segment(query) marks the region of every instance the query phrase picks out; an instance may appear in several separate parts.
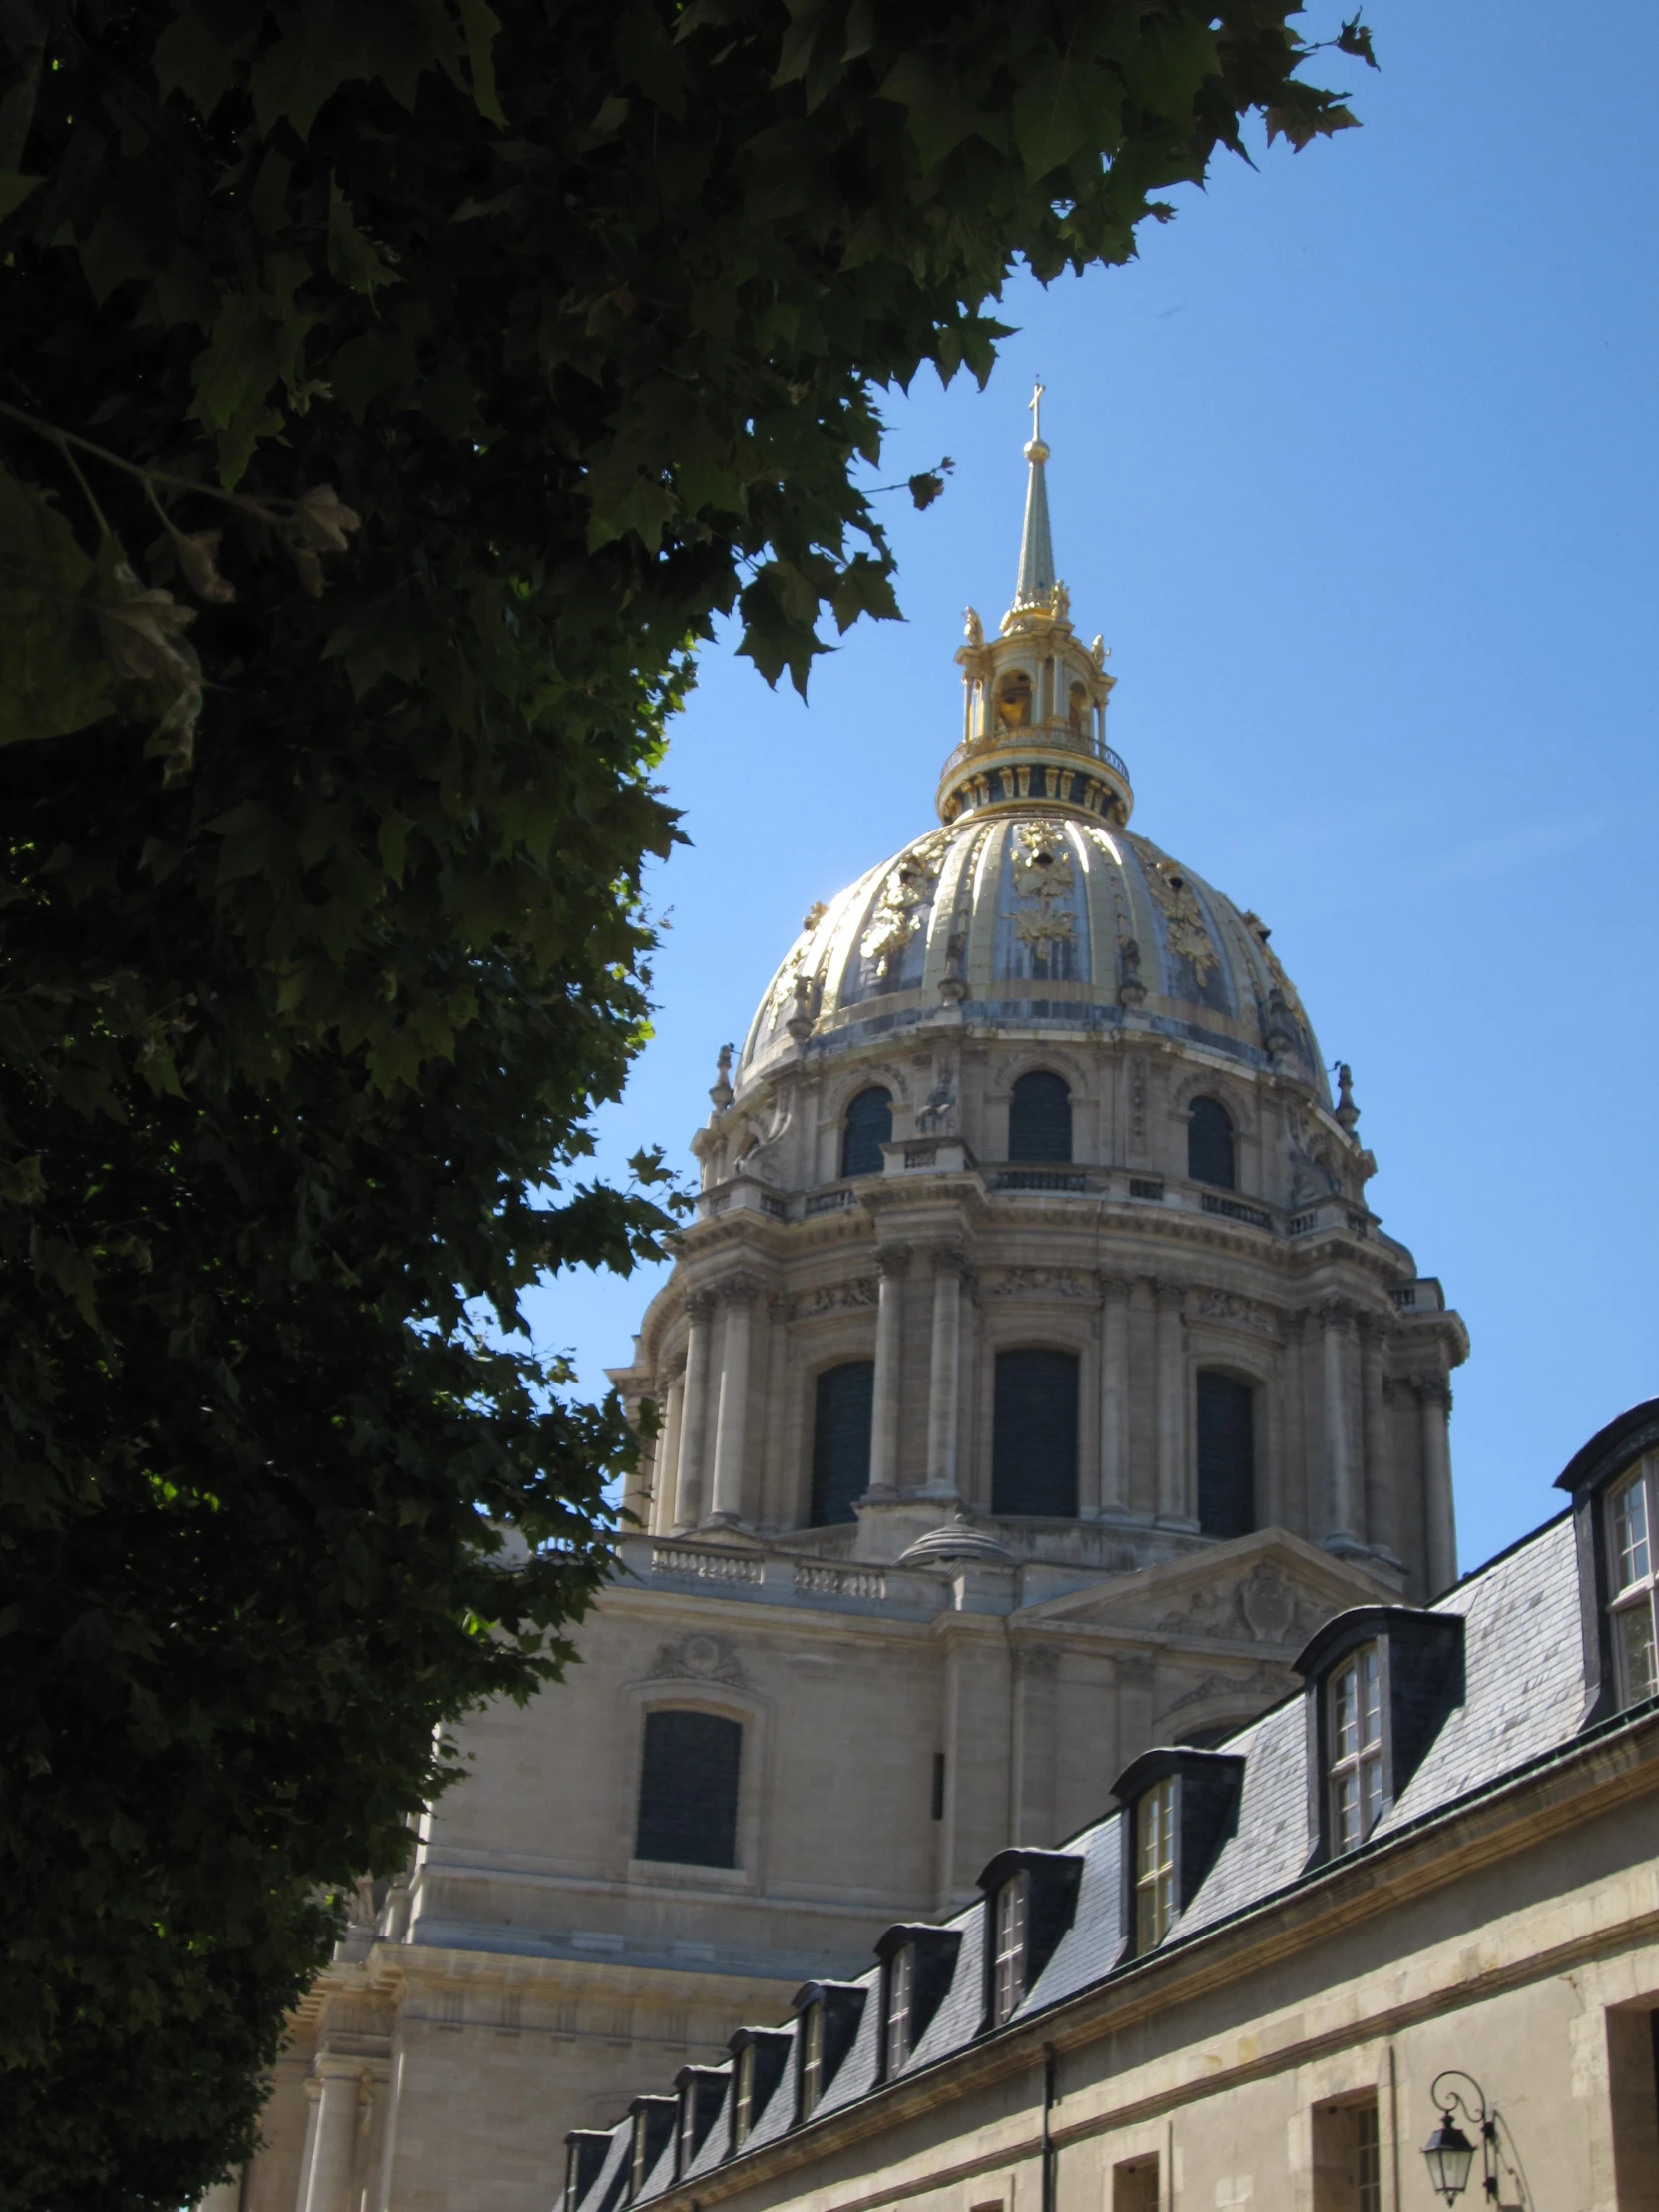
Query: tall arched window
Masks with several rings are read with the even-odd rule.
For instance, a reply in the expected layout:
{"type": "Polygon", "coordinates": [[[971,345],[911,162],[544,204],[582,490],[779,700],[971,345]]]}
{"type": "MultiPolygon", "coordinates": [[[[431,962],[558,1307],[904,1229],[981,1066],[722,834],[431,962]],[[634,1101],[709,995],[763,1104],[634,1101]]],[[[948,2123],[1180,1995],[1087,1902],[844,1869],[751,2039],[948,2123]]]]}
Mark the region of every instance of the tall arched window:
{"type": "Polygon", "coordinates": [[[1248,1382],[1224,1373],[1200,1370],[1196,1380],[1198,1520],[1204,1533],[1225,1539],[1244,1535],[1256,1528],[1255,1477],[1254,1389],[1248,1382]]]}
{"type": "Polygon", "coordinates": [[[739,1721],[709,1712],[661,1707],[645,1715],[635,1857],[677,1864],[731,1868],[737,1865],[737,1831],[743,1728],[739,1721]]]}
{"type": "Polygon", "coordinates": [[[1214,1098],[1200,1096],[1193,1101],[1189,1113],[1188,1156],[1188,1174],[1191,1179],[1224,1189],[1235,1189],[1235,1153],[1233,1124],[1225,1108],[1214,1098]]]}
{"type": "Polygon", "coordinates": [[[843,1133],[841,1175],[847,1177],[881,1173],[885,1164],[881,1148],[892,1136],[891,1095],[884,1087],[873,1087],[856,1094],[847,1110],[843,1133]]]}
{"type": "Polygon", "coordinates": [[[1019,1077],[1013,1087],[1010,1104],[1008,1157],[1010,1161],[1070,1162],[1072,1158],[1072,1119],[1069,1089],[1062,1077],[1047,1071],[1034,1071],[1019,1077]]]}
{"type": "Polygon", "coordinates": [[[817,1382],[809,1522],[815,1526],[854,1521],[853,1501],[868,1488],[872,1414],[873,1362],[861,1361],[842,1364],[820,1375],[817,1382]]]}
{"type": "Polygon", "coordinates": [[[1078,1412],[1078,1359],[1071,1353],[1045,1349],[1019,1349],[996,1355],[992,1468],[992,1511],[998,1514],[1076,1517],[1077,1510],[1078,1412]]]}

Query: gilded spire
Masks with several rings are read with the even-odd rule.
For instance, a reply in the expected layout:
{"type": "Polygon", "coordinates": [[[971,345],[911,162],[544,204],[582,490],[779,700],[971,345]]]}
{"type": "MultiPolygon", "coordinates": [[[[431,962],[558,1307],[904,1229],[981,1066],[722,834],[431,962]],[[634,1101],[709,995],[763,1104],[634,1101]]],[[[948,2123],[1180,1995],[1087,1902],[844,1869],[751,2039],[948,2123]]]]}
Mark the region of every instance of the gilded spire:
{"type": "Polygon", "coordinates": [[[1040,435],[1040,403],[1046,387],[1038,380],[1029,406],[1033,416],[1033,435],[1023,449],[1030,468],[1018,578],[1014,603],[1014,610],[1049,606],[1055,594],[1056,581],[1045,471],[1049,450],[1040,435]]]}

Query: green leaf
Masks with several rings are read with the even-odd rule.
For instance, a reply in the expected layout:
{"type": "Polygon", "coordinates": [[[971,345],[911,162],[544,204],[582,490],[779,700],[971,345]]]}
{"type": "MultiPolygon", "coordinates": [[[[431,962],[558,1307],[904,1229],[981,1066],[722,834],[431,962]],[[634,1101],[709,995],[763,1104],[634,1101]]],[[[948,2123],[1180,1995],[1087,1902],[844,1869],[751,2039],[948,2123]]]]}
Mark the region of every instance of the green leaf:
{"type": "Polygon", "coordinates": [[[44,180],[41,176],[25,175],[16,171],[0,169],[0,221],[3,221],[25,202],[44,180]]]}
{"type": "Polygon", "coordinates": [[[473,97],[479,113],[489,122],[502,129],[507,128],[507,119],[499,104],[494,72],[493,49],[501,28],[500,20],[486,0],[458,0],[472,83],[473,97]]]}
{"type": "Polygon", "coordinates": [[[94,580],[94,561],[82,550],[71,527],[45,494],[21,484],[0,466],[0,745],[78,732],[113,712],[113,676],[85,596],[94,580]]]}
{"type": "Polygon", "coordinates": [[[389,265],[384,249],[359,229],[348,201],[336,182],[330,178],[328,237],[328,265],[332,274],[354,291],[370,296],[378,289],[403,281],[399,274],[389,265]]]}

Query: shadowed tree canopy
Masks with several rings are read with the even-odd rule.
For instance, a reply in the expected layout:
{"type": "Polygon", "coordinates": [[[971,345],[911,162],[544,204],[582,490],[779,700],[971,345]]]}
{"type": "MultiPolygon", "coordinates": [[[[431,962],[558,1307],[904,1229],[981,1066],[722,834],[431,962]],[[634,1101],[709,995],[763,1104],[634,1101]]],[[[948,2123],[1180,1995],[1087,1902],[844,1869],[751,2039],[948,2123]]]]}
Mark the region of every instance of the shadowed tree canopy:
{"type": "MultiPolygon", "coordinates": [[[[562,1266],[631,1266],[670,1228],[654,1154],[622,1192],[580,1180],[594,1103],[616,1095],[647,1028],[650,935],[639,875],[676,835],[652,778],[696,641],[733,608],[760,673],[802,683],[828,632],[893,610],[890,555],[866,486],[881,455],[880,395],[924,366],[989,374],[1004,276],[1124,261],[1164,189],[1197,181],[1253,114],[1298,147],[1352,118],[1295,74],[1308,57],[1284,0],[7,0],[0,8],[0,2203],[70,2212],[175,2207],[245,2152],[282,2015],[326,1953],[348,1884],[405,1858],[407,1815],[445,1782],[444,1720],[551,1679],[609,1559],[606,1490],[634,1448],[619,1405],[576,1405],[519,1328],[520,1293],[562,1266]]],[[[1369,59],[1362,29],[1333,24],[1334,45],[1369,59]]]]}

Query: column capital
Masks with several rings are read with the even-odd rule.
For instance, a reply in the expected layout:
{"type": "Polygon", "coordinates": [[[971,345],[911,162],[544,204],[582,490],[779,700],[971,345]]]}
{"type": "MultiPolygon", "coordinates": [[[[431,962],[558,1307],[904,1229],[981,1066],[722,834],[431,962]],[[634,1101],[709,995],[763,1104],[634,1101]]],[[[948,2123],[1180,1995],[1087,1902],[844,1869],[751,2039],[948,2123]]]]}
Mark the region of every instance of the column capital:
{"type": "Polygon", "coordinates": [[[1376,1312],[1365,1310],[1358,1315],[1358,1327],[1362,1342],[1370,1352],[1379,1350],[1385,1344],[1391,1333],[1388,1317],[1376,1312]]]}
{"type": "Polygon", "coordinates": [[[1443,1377],[1419,1377],[1406,1378],[1406,1384],[1423,1406],[1436,1405],[1448,1414],[1452,1409],[1453,1395],[1448,1382],[1443,1377]]]}
{"type": "Polygon", "coordinates": [[[701,1288],[685,1293],[683,1304],[689,1319],[694,1323],[708,1320],[715,1310],[717,1299],[714,1290],[701,1288]]]}
{"type": "Polygon", "coordinates": [[[1150,1279],[1154,1299],[1160,1308],[1179,1312],[1184,1306],[1190,1286],[1184,1281],[1156,1277],[1150,1279]]]}
{"type": "Polygon", "coordinates": [[[971,1258],[965,1246],[957,1243],[947,1243],[928,1247],[928,1260],[936,1273],[953,1273],[960,1277],[967,1277],[971,1272],[971,1258]]]}
{"type": "Polygon", "coordinates": [[[901,1277],[906,1270],[910,1256],[909,1247],[900,1240],[877,1245],[875,1252],[875,1263],[878,1274],[884,1279],[901,1277]]]}
{"type": "Polygon", "coordinates": [[[1363,1319],[1363,1311],[1351,1300],[1335,1294],[1319,1300],[1312,1311],[1325,1329],[1348,1329],[1363,1319]]]}
{"type": "Polygon", "coordinates": [[[783,1291],[774,1291],[769,1294],[767,1302],[769,1317],[774,1321],[786,1324],[794,1319],[795,1301],[793,1294],[783,1291]]]}
{"type": "Polygon", "coordinates": [[[1134,1278],[1125,1274],[1109,1271],[1100,1271],[1098,1278],[1100,1294],[1103,1301],[1127,1301],[1132,1294],[1134,1278]]]}
{"type": "Polygon", "coordinates": [[[721,1279],[716,1287],[722,1299],[729,1304],[747,1305],[759,1294],[763,1287],[755,1278],[741,1271],[737,1271],[721,1279]]]}

